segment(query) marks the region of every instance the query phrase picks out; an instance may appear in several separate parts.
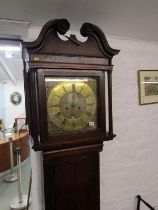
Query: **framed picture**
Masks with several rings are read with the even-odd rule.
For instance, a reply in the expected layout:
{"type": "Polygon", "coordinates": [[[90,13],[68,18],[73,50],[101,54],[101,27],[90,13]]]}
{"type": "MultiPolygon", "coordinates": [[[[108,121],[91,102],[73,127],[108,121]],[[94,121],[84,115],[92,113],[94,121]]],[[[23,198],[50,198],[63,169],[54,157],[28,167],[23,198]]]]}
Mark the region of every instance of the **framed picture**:
{"type": "Polygon", "coordinates": [[[141,105],[146,104],[158,103],[158,70],[139,70],[138,72],[138,76],[139,94],[139,102],[141,105]]]}
{"type": "Polygon", "coordinates": [[[15,105],[19,105],[21,103],[22,99],[22,98],[21,94],[17,92],[13,92],[10,97],[11,102],[15,105]]]}
{"type": "Polygon", "coordinates": [[[20,131],[26,131],[27,130],[26,121],[26,117],[24,116],[18,116],[20,117],[16,117],[15,120],[15,128],[17,132],[20,131]]]}

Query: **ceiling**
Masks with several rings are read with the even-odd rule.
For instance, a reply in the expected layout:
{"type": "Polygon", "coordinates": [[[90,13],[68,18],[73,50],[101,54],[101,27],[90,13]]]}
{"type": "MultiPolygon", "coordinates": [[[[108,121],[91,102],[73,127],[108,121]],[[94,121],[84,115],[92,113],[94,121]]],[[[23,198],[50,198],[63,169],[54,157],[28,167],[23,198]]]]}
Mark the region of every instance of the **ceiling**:
{"type": "Polygon", "coordinates": [[[129,38],[147,40],[154,41],[158,41],[158,29],[157,25],[158,15],[158,0],[77,0],[79,1],[71,0],[14,0],[11,4],[11,0],[1,0],[0,14],[0,18],[5,19],[28,21],[31,26],[38,26],[40,27],[44,24],[49,20],[59,18],[64,18],[68,19],[71,24],[71,30],[79,30],[81,26],[84,22],[88,22],[96,24],[102,28],[106,34],[113,36],[125,37],[129,38]]]}
{"type": "Polygon", "coordinates": [[[10,80],[15,86],[17,82],[17,80],[22,80],[23,78],[23,64],[21,56],[21,49],[20,44],[21,43],[17,42],[6,41],[6,42],[0,40],[0,82],[5,82],[8,80],[10,80]],[[19,51],[15,51],[13,49],[12,51],[13,47],[19,47],[19,51]],[[11,49],[9,49],[10,47],[11,49]]]}
{"type": "MultiPolygon", "coordinates": [[[[84,22],[89,22],[97,25],[103,30],[106,35],[113,36],[151,41],[155,41],[158,42],[158,0],[77,0],[79,1],[71,0],[15,0],[11,4],[11,0],[0,0],[1,5],[0,8],[0,21],[2,21],[1,25],[4,24],[3,20],[11,20],[23,22],[28,22],[30,27],[42,27],[48,20],[60,18],[66,18],[70,22],[72,31],[76,30],[79,31],[81,26],[84,22]]],[[[22,78],[22,61],[15,59],[9,60],[4,57],[5,61],[8,67],[13,75],[15,80],[22,78]]],[[[4,70],[4,65],[0,62],[0,81],[5,79],[9,77],[4,70]]],[[[16,22],[14,26],[10,25],[8,27],[10,31],[14,30],[19,31],[16,29],[17,25],[16,22]]],[[[1,35],[3,32],[3,28],[5,33],[5,25],[0,29],[1,35]]]]}

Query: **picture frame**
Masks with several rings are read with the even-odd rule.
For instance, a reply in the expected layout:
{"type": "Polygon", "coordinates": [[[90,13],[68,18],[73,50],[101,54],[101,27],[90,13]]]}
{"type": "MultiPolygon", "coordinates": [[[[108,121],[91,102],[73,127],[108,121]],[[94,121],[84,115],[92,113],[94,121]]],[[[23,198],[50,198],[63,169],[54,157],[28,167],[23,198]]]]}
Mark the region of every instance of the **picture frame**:
{"type": "Polygon", "coordinates": [[[149,104],[158,103],[158,70],[139,70],[138,73],[138,77],[139,95],[139,104],[142,105],[149,104]]]}
{"type": "Polygon", "coordinates": [[[16,132],[22,131],[26,131],[27,130],[26,121],[26,117],[24,116],[17,116],[15,119],[15,128],[16,132]]]}
{"type": "Polygon", "coordinates": [[[18,92],[13,92],[10,96],[10,101],[13,103],[11,104],[18,105],[21,103],[22,99],[22,95],[18,92]]]}

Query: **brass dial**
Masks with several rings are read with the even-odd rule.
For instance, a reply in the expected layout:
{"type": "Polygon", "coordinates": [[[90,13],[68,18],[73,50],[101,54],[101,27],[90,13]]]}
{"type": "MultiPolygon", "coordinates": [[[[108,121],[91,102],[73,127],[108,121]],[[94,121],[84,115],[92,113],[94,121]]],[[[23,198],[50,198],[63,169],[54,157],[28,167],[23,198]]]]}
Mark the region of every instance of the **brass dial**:
{"type": "Polygon", "coordinates": [[[70,79],[65,81],[59,82],[52,87],[48,94],[47,100],[48,116],[48,123],[49,133],[55,132],[66,132],[64,131],[73,132],[96,129],[96,107],[97,103],[96,90],[96,80],[88,79],[92,82],[85,82],[81,80],[70,79]],[[90,84],[94,84],[92,88],[90,84]]]}

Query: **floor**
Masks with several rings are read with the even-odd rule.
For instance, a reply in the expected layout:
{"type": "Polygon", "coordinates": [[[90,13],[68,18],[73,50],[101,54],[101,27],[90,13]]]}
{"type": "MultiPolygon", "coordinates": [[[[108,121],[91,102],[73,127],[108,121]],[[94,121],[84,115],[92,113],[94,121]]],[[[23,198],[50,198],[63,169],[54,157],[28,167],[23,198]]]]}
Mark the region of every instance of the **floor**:
{"type": "MultiPolygon", "coordinates": [[[[17,182],[9,183],[4,182],[4,177],[1,177],[0,180],[0,210],[10,210],[10,205],[11,201],[15,198],[18,197],[18,186],[17,182]]],[[[30,170],[31,172],[30,165],[30,158],[26,159],[22,165],[22,189],[23,195],[28,195],[29,186],[30,176],[30,170]]],[[[29,210],[32,210],[32,207],[30,203],[29,210]]]]}

